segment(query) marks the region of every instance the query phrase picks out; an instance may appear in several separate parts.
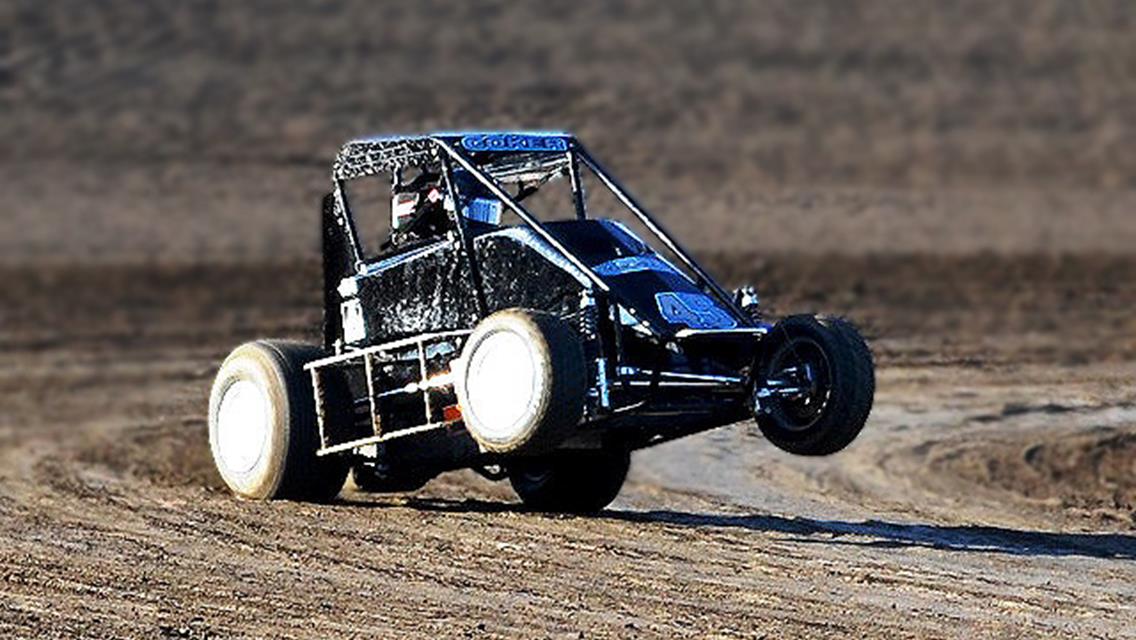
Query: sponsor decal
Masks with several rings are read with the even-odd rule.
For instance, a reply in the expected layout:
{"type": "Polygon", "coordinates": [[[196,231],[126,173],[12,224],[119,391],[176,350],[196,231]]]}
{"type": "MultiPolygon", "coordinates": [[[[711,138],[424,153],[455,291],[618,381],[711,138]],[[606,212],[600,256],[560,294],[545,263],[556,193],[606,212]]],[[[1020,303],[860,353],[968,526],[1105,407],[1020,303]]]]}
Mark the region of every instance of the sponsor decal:
{"type": "Polygon", "coordinates": [[[361,341],[366,338],[367,333],[360,300],[352,298],[341,303],[341,314],[344,337],[344,341],[348,343],[355,343],[361,341]]]}
{"type": "Polygon", "coordinates": [[[671,273],[678,273],[673,267],[657,256],[648,254],[639,256],[631,256],[613,259],[602,263],[593,268],[596,273],[601,276],[611,276],[642,271],[655,271],[671,273]]]}
{"type": "Polygon", "coordinates": [[[466,150],[475,152],[488,151],[518,151],[541,152],[562,152],[568,150],[568,143],[562,136],[545,135],[496,133],[494,134],[469,134],[462,137],[461,144],[466,150]]]}

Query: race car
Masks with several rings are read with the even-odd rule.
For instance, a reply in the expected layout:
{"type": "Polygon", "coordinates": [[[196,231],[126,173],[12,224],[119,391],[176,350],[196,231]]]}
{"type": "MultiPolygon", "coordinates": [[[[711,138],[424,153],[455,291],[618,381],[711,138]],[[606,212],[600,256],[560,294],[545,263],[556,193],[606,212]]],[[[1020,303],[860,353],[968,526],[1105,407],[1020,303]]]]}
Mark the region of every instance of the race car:
{"type": "Polygon", "coordinates": [[[344,144],[333,165],[331,192],[323,199],[323,344],[264,339],[238,346],[222,364],[211,389],[208,420],[211,452],[225,484],[241,498],[325,501],[337,497],[350,473],[356,486],[365,491],[414,491],[442,472],[470,468],[493,480],[508,479],[524,505],[539,511],[584,513],[600,511],[614,499],[625,480],[632,452],[702,431],[753,419],[766,439],[789,453],[814,456],[836,453],[854,440],[869,417],[875,386],[872,353],[856,328],[843,318],[798,314],[768,323],[752,286],[728,293],[572,135],[559,132],[460,132],[359,139],[344,144]],[[355,218],[354,185],[373,180],[390,189],[389,225],[378,239],[363,234],[355,218]],[[623,218],[595,215],[588,204],[603,194],[623,218]],[[559,183],[563,198],[542,198],[552,215],[529,206],[559,183]]]}

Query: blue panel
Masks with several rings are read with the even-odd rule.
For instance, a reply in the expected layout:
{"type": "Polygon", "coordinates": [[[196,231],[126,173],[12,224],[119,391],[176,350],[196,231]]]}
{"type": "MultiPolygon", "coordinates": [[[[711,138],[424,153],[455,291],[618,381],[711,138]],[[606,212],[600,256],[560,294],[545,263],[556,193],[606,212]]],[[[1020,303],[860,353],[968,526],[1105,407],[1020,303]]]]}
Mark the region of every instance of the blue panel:
{"type": "Polygon", "coordinates": [[[598,276],[612,276],[640,271],[655,271],[667,273],[675,273],[675,269],[656,255],[648,254],[613,259],[597,265],[593,269],[598,276]]]}
{"type": "Polygon", "coordinates": [[[722,309],[708,296],[701,293],[679,292],[662,292],[654,295],[660,312],[664,319],[673,324],[681,324],[693,329],[728,329],[737,327],[736,321],[732,316],[722,309]]]}
{"type": "Polygon", "coordinates": [[[548,135],[494,133],[490,134],[469,134],[462,137],[461,144],[468,151],[478,151],[553,152],[563,152],[568,150],[568,143],[563,137],[548,135]]]}
{"type": "Polygon", "coordinates": [[[486,198],[473,198],[463,209],[463,213],[467,218],[481,222],[495,225],[500,224],[502,209],[502,205],[500,201],[496,199],[486,198]]]}

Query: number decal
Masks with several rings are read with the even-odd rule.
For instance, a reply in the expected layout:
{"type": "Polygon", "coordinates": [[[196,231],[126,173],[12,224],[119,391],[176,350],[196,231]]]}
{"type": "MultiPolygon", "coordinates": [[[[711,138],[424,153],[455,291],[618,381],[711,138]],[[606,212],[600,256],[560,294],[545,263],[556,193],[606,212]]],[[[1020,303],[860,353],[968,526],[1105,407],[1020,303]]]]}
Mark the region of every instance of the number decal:
{"type": "Polygon", "coordinates": [[[675,292],[663,292],[655,294],[656,303],[663,318],[669,322],[676,324],[682,324],[693,329],[724,329],[735,328],[737,324],[733,317],[717,306],[709,296],[699,293],[675,292]]]}

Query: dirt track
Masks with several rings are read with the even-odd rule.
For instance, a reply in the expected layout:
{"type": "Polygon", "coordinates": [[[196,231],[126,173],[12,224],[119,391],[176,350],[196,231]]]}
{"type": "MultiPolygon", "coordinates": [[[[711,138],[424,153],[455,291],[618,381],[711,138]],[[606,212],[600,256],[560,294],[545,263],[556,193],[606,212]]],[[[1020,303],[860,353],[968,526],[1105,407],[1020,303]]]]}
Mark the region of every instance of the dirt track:
{"type": "Polygon", "coordinates": [[[55,2],[14,0],[0,10],[0,350],[0,637],[814,637],[1136,637],[1136,206],[1136,16],[1127,0],[963,2],[706,2],[372,3],[55,2]],[[209,461],[203,419],[213,369],[232,346],[255,337],[310,337],[318,319],[316,208],[336,146],[356,135],[465,127],[567,128],[575,131],[726,283],[757,282],[773,314],[812,310],[849,314],[867,330],[879,363],[879,396],[866,432],[849,450],[821,461],[787,457],[742,424],[638,454],[625,492],[600,518],[560,518],[522,512],[507,489],[466,473],[444,476],[413,496],[370,496],[347,490],[335,506],[239,503],[223,491],[209,461]]]}
{"type": "MultiPolygon", "coordinates": [[[[1136,561],[1133,408],[1134,345],[1101,359],[1094,342],[1077,342],[1042,327],[1062,317],[1051,301],[1010,297],[1006,304],[1031,307],[1000,331],[986,332],[993,319],[978,317],[931,340],[909,334],[929,296],[955,296],[933,274],[1012,270],[1013,263],[896,261],[888,288],[860,287],[856,300],[838,298],[880,267],[850,260],[826,283],[806,276],[825,262],[800,256],[770,261],[749,275],[776,274],[784,305],[861,308],[880,354],[880,393],[868,432],[850,450],[827,460],[794,459],[773,449],[744,424],[637,455],[631,480],[614,507],[599,518],[560,518],[520,512],[507,489],[465,473],[443,477],[415,496],[373,496],[347,491],[336,506],[237,502],[218,486],[205,446],[202,408],[214,366],[234,342],[257,335],[305,336],[315,319],[314,265],[8,270],[5,305],[20,296],[19,315],[4,322],[0,394],[5,413],[0,439],[1,632],[6,635],[222,637],[420,634],[476,636],[829,637],[833,635],[1122,637],[1133,632],[1136,561]],[[62,283],[75,284],[72,297],[52,296],[62,283]],[[798,279],[820,289],[793,288],[798,279]]],[[[1022,270],[1007,290],[1033,291],[1032,272],[1062,283],[1052,299],[1070,301],[1112,338],[1131,335],[1130,325],[1110,323],[1094,283],[1101,268],[1131,280],[1136,271],[1124,259],[1111,264],[1073,263],[1022,270]]],[[[988,286],[961,289],[978,303],[994,294],[988,286]]]]}

